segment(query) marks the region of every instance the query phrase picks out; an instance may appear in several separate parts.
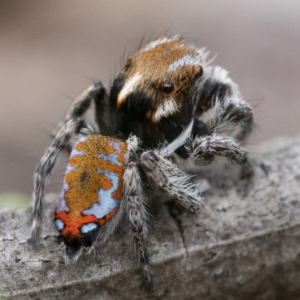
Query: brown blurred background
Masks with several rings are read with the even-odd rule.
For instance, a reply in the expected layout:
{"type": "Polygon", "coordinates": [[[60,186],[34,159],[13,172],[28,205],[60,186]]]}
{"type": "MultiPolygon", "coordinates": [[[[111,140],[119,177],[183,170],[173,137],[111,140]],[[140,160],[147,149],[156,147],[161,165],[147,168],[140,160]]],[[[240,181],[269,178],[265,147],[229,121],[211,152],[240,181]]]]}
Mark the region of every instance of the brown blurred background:
{"type": "MultiPolygon", "coordinates": [[[[218,54],[214,63],[222,66],[229,70],[232,77],[239,85],[245,99],[251,102],[255,109],[256,120],[258,127],[249,142],[249,149],[255,149],[255,145],[274,136],[293,135],[299,132],[300,97],[299,93],[300,65],[300,1],[222,0],[188,0],[184,1],[172,0],[156,0],[148,1],[134,0],[96,1],[54,0],[50,1],[30,0],[1,0],[0,5],[0,149],[0,193],[18,192],[30,195],[32,188],[32,175],[40,157],[51,142],[49,135],[56,123],[60,120],[71,104],[73,99],[94,80],[101,80],[109,86],[111,78],[121,69],[123,57],[136,50],[142,38],[147,41],[162,34],[172,35],[176,33],[182,34],[189,40],[210,50],[212,55],[218,54]]],[[[58,167],[58,172],[48,190],[60,189],[64,167],[58,167]]]]}

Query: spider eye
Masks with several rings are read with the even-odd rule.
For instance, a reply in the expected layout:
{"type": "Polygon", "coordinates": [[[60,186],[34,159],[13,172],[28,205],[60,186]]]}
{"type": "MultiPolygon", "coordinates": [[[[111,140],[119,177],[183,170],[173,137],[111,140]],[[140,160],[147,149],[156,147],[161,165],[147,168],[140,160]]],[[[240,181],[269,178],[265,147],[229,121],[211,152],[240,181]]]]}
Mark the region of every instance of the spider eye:
{"type": "Polygon", "coordinates": [[[186,76],[185,75],[181,75],[180,78],[181,82],[182,81],[186,80],[186,76]]]}
{"type": "Polygon", "coordinates": [[[174,89],[174,85],[169,81],[166,81],[164,84],[162,89],[164,93],[168,94],[172,93],[174,89]]]}

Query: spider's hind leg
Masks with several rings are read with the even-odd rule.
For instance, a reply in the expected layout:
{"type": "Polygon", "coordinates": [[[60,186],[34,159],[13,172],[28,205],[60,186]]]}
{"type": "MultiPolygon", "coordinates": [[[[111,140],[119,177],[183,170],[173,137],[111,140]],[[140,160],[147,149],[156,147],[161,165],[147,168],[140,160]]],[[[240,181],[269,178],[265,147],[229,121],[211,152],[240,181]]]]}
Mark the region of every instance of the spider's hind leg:
{"type": "Polygon", "coordinates": [[[96,99],[99,95],[104,93],[102,83],[96,83],[91,86],[82,93],[74,102],[62,121],[59,124],[53,132],[54,137],[51,146],[47,149],[40,162],[35,172],[34,177],[33,202],[32,227],[31,232],[31,238],[27,241],[33,246],[37,243],[40,237],[42,228],[42,207],[44,196],[45,180],[50,174],[55,164],[57,158],[60,152],[65,149],[71,150],[71,146],[70,142],[72,137],[81,130],[84,126],[83,116],[90,106],[92,99],[96,99]]]}
{"type": "Polygon", "coordinates": [[[40,237],[42,228],[42,215],[43,211],[42,207],[44,199],[45,180],[50,174],[55,164],[57,158],[60,152],[69,144],[70,140],[75,133],[78,132],[83,125],[83,120],[80,118],[76,118],[70,120],[65,123],[57,133],[50,147],[46,151],[41,160],[35,172],[34,177],[33,202],[32,225],[31,233],[31,237],[27,242],[33,246],[38,242],[40,237]]]}
{"type": "MultiPolygon", "coordinates": [[[[56,126],[51,135],[54,139],[58,132],[68,121],[79,117],[83,117],[86,112],[89,108],[93,99],[95,104],[96,121],[100,129],[102,124],[106,128],[103,123],[99,123],[99,118],[100,112],[102,107],[104,107],[103,102],[106,102],[107,99],[106,90],[101,81],[93,84],[82,92],[75,100],[69,110],[64,117],[64,119],[56,126]]],[[[71,152],[72,147],[69,143],[65,148],[69,152],[71,152]]]]}

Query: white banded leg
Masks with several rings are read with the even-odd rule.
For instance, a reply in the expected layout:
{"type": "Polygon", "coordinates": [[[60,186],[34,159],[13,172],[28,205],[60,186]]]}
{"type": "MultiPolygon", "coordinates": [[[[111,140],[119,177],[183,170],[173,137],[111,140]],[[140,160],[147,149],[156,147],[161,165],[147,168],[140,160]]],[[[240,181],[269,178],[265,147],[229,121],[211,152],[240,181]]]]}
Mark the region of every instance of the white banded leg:
{"type": "Polygon", "coordinates": [[[141,163],[142,167],[150,181],[155,186],[168,193],[168,194],[172,199],[177,204],[185,210],[191,213],[195,213],[201,208],[202,204],[199,197],[199,192],[191,187],[186,180],[175,175],[181,173],[175,169],[177,167],[170,168],[169,171],[170,178],[167,176],[168,172],[164,172],[161,167],[161,158],[152,151],[147,151],[149,152],[144,152],[141,156],[141,163]],[[171,174],[173,171],[173,177],[171,174]]]}
{"type": "Polygon", "coordinates": [[[151,289],[153,285],[153,276],[150,267],[150,259],[146,244],[147,226],[147,213],[146,208],[144,203],[144,199],[142,189],[142,184],[138,168],[135,161],[130,161],[127,165],[124,172],[123,179],[124,177],[123,195],[124,199],[127,203],[128,211],[128,215],[132,230],[134,238],[134,243],[139,263],[142,268],[143,274],[143,283],[146,288],[151,289]]]}
{"type": "Polygon", "coordinates": [[[33,246],[35,246],[40,237],[42,228],[42,217],[44,196],[45,180],[50,174],[55,164],[57,158],[59,154],[68,144],[73,135],[82,127],[83,122],[81,118],[76,118],[70,120],[64,124],[58,132],[51,145],[46,151],[41,160],[35,172],[34,177],[33,202],[32,226],[31,233],[31,237],[27,242],[33,246]]]}

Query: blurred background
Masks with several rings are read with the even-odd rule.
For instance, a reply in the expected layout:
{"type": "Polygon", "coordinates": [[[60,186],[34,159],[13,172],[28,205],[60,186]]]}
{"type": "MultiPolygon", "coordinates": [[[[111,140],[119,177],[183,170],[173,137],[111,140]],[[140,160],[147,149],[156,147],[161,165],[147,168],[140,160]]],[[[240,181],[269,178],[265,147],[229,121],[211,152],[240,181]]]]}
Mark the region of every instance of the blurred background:
{"type": "MultiPolygon", "coordinates": [[[[244,98],[252,104],[255,110],[257,127],[248,144],[251,152],[261,142],[276,136],[292,136],[299,132],[300,97],[299,93],[300,65],[300,1],[222,0],[154,0],[150,1],[130,0],[101,1],[97,0],[82,1],[76,0],[53,1],[27,0],[20,1],[10,0],[1,0],[0,5],[0,116],[0,202],[10,202],[12,195],[20,194],[20,198],[29,198],[32,190],[32,175],[37,164],[44,151],[51,143],[50,132],[68,109],[75,97],[95,80],[101,80],[108,86],[111,80],[120,70],[127,55],[138,49],[142,38],[147,42],[163,34],[170,36],[177,33],[200,47],[204,46],[211,51],[211,56],[217,54],[214,64],[221,65],[229,71],[231,76],[239,85],[244,98]]],[[[48,191],[61,189],[64,168],[63,163],[58,166],[48,191]]]]}

